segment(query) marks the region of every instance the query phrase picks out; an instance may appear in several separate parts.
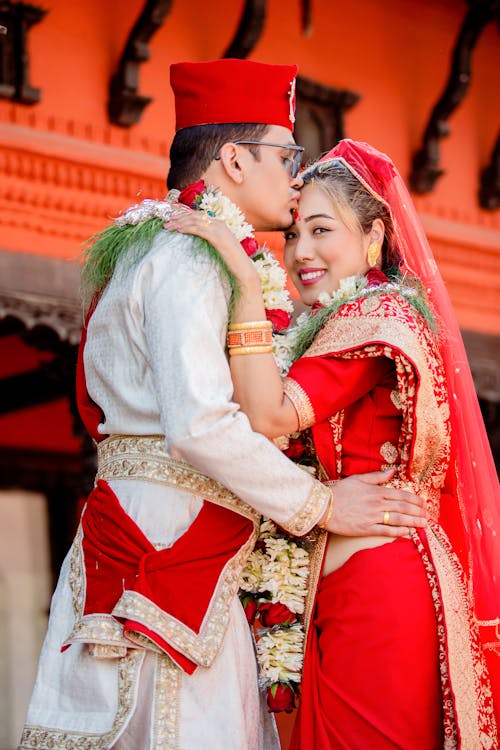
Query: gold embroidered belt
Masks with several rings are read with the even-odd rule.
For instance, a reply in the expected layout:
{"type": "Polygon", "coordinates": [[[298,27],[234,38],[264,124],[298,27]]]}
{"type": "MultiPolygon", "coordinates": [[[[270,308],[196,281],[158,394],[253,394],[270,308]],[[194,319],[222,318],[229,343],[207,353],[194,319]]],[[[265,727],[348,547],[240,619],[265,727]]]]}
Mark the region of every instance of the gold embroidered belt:
{"type": "Polygon", "coordinates": [[[165,450],[164,437],[160,435],[144,436],[114,435],[98,443],[98,467],[96,479],[108,481],[119,479],[141,480],[155,482],[188,492],[193,495],[230,509],[257,523],[260,521],[260,514],[254,509],[235,495],[220,483],[199,471],[188,463],[174,459],[165,450]]]}

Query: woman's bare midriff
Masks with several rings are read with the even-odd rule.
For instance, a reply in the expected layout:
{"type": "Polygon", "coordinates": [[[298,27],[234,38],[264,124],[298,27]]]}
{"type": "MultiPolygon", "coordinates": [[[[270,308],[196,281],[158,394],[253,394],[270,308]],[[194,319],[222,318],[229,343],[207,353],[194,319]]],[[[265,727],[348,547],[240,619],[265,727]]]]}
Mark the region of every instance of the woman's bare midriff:
{"type": "Polygon", "coordinates": [[[396,538],[378,535],[359,537],[348,537],[334,534],[330,534],[328,539],[323,574],[325,576],[341,567],[353,554],[361,550],[374,548],[395,541],[396,538]]]}

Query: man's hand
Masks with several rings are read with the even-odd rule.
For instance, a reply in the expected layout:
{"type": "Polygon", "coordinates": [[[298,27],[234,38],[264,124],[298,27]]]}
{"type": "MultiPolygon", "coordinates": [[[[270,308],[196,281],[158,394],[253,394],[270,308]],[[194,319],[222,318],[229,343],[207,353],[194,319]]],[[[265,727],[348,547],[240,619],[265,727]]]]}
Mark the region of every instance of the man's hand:
{"type": "Polygon", "coordinates": [[[335,482],[333,489],[334,496],[331,515],[325,527],[329,532],[346,536],[357,536],[380,535],[391,537],[398,537],[408,535],[408,528],[425,527],[427,522],[427,516],[424,499],[404,490],[381,486],[383,482],[388,482],[394,473],[385,471],[352,476],[335,482]]]}

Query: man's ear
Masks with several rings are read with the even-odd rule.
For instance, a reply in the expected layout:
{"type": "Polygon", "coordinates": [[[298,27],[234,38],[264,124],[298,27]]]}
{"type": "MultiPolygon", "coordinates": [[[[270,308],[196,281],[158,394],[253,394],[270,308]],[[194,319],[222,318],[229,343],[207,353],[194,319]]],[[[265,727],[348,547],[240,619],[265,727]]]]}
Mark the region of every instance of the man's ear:
{"type": "Polygon", "coordinates": [[[221,165],[228,179],[239,185],[243,182],[243,173],[241,165],[238,159],[238,147],[233,143],[224,143],[219,152],[221,165]]]}

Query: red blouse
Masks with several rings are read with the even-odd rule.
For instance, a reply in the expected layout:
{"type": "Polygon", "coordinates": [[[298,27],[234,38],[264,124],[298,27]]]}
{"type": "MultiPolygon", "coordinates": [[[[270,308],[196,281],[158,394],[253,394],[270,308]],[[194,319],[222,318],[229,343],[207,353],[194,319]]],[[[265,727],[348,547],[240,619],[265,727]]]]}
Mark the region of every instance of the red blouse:
{"type": "Polygon", "coordinates": [[[284,385],[286,395],[292,402],[299,417],[299,430],[311,427],[317,456],[330,479],[393,467],[399,463],[398,442],[402,420],[394,361],[382,356],[354,359],[338,358],[332,355],[299,358],[292,366],[284,385]]]}

